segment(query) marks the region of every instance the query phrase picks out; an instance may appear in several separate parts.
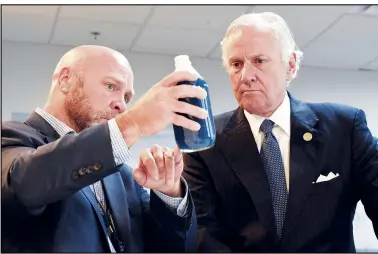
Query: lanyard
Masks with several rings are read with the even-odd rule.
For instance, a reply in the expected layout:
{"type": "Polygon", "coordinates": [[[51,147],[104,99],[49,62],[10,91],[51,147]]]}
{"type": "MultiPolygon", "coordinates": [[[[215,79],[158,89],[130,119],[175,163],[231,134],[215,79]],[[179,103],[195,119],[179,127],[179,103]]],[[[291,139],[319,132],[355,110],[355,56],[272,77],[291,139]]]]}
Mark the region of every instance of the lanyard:
{"type": "MultiPolygon", "coordinates": [[[[95,197],[100,210],[107,230],[107,233],[112,242],[115,247],[119,247],[117,251],[124,252],[124,246],[122,241],[120,241],[117,233],[113,218],[111,211],[106,204],[106,200],[105,193],[104,194],[104,208],[97,195],[97,191],[96,193],[94,186],[93,188],[95,197]]],[[[102,189],[103,185],[101,180],[102,189]]]]}

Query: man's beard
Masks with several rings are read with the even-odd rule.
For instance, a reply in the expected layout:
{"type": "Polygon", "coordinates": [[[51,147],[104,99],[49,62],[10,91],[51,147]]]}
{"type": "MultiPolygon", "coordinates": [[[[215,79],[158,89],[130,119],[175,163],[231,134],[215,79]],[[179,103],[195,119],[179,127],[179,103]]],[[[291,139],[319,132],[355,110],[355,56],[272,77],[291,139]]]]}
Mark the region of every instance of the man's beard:
{"type": "Polygon", "coordinates": [[[97,124],[106,119],[110,119],[114,117],[114,114],[105,110],[104,111],[96,112],[93,109],[87,97],[83,91],[83,80],[79,80],[75,86],[73,91],[69,93],[64,103],[67,114],[79,132],[96,124],[97,124]]]}

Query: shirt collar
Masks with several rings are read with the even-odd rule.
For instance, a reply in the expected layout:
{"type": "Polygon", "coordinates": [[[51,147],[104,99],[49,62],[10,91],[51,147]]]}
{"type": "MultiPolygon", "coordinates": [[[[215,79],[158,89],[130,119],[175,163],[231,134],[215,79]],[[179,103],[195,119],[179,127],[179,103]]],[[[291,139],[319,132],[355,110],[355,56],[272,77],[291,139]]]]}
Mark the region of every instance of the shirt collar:
{"type": "Polygon", "coordinates": [[[51,125],[52,127],[61,137],[67,134],[67,133],[74,132],[74,130],[66,125],[66,124],[56,118],[42,109],[38,107],[39,108],[36,108],[35,112],[39,115],[51,125]]]}

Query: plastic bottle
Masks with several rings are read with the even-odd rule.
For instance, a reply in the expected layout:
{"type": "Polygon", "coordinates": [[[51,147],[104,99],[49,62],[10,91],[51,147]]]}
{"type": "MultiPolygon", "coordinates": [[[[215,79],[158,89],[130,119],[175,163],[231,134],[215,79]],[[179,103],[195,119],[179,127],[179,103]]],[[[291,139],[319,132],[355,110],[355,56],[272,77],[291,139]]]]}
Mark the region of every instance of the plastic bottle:
{"type": "Polygon", "coordinates": [[[194,86],[198,86],[202,88],[207,92],[207,96],[205,99],[191,98],[183,98],[178,100],[180,100],[202,108],[208,111],[208,117],[205,119],[201,119],[185,114],[180,114],[186,117],[199,123],[201,127],[199,131],[192,131],[188,129],[184,128],[180,126],[173,125],[175,137],[176,142],[181,151],[186,153],[199,151],[211,148],[215,144],[216,138],[216,132],[211,106],[208,86],[205,80],[201,76],[194,68],[189,58],[189,56],[185,55],[180,55],[175,57],[175,71],[186,71],[197,74],[200,77],[195,81],[183,81],[178,83],[177,85],[190,84],[194,86]]]}

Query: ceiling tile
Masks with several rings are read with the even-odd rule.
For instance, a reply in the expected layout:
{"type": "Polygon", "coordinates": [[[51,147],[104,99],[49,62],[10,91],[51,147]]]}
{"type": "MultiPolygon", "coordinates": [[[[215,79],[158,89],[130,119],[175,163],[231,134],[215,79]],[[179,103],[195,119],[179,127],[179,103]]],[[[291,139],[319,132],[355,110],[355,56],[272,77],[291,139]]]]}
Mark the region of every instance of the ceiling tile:
{"type": "Polygon", "coordinates": [[[54,17],[31,15],[24,15],[18,14],[2,13],[2,39],[12,41],[23,41],[39,43],[47,43],[50,37],[53,26],[54,21],[54,17]]]}
{"type": "Polygon", "coordinates": [[[39,15],[46,16],[55,16],[59,7],[58,5],[8,5],[4,5],[6,6],[2,6],[2,13],[7,14],[23,14],[36,15],[41,16],[39,15]]]}
{"type": "Polygon", "coordinates": [[[136,25],[117,23],[111,23],[90,21],[63,19],[59,19],[56,26],[52,43],[74,46],[90,44],[107,46],[119,50],[128,50],[132,41],[140,28],[136,25]],[[100,33],[96,41],[90,33],[95,31],[100,33]]]}
{"type": "Polygon", "coordinates": [[[285,19],[293,34],[296,41],[301,49],[305,46],[320,33],[328,27],[342,15],[342,14],[356,10],[356,6],[340,5],[323,6],[321,5],[260,5],[253,8],[250,12],[274,12],[281,16],[285,19]]]}
{"type": "MultiPolygon", "coordinates": [[[[276,13],[285,19],[294,35],[296,41],[300,48],[306,45],[340,16],[344,13],[354,13],[360,11],[364,6],[312,6],[278,5],[259,5],[252,8],[251,13],[265,12],[267,11],[276,13]],[[322,19],[318,19],[319,13],[322,13],[322,19]]],[[[219,45],[210,55],[209,57],[213,59],[221,59],[221,49],[219,45]]]]}
{"type": "Polygon", "coordinates": [[[98,21],[113,22],[123,22],[135,24],[142,24],[150,13],[153,7],[154,6],[143,6],[121,5],[122,6],[114,5],[95,5],[91,6],[87,5],[83,6],[79,5],[61,6],[60,17],[65,18],[70,18],[88,20],[98,21]]]}
{"type": "Polygon", "coordinates": [[[222,33],[205,30],[181,29],[151,26],[147,26],[143,32],[139,37],[135,45],[132,50],[134,51],[174,55],[181,54],[186,54],[193,56],[205,57],[207,54],[222,37],[222,33]]]}
{"type": "Polygon", "coordinates": [[[211,52],[211,54],[209,56],[210,59],[221,59],[222,54],[220,44],[211,52]]]}
{"type": "Polygon", "coordinates": [[[182,28],[207,29],[216,29],[225,32],[230,22],[231,22],[252,7],[248,6],[212,6],[208,5],[198,6],[179,6],[158,6],[149,20],[148,24],[159,26],[182,28]]]}
{"type": "Polygon", "coordinates": [[[357,69],[362,66],[374,56],[378,56],[378,19],[371,16],[353,15],[345,15],[330,29],[319,37],[318,39],[309,45],[304,52],[304,59],[303,63],[312,66],[318,66],[334,68],[357,69]]]}
{"type": "Polygon", "coordinates": [[[377,70],[378,72],[378,56],[377,58],[366,65],[365,65],[361,68],[373,70],[377,70]]]}
{"type": "Polygon", "coordinates": [[[363,13],[367,15],[372,15],[378,17],[378,5],[374,5],[370,7],[363,13]]]}

